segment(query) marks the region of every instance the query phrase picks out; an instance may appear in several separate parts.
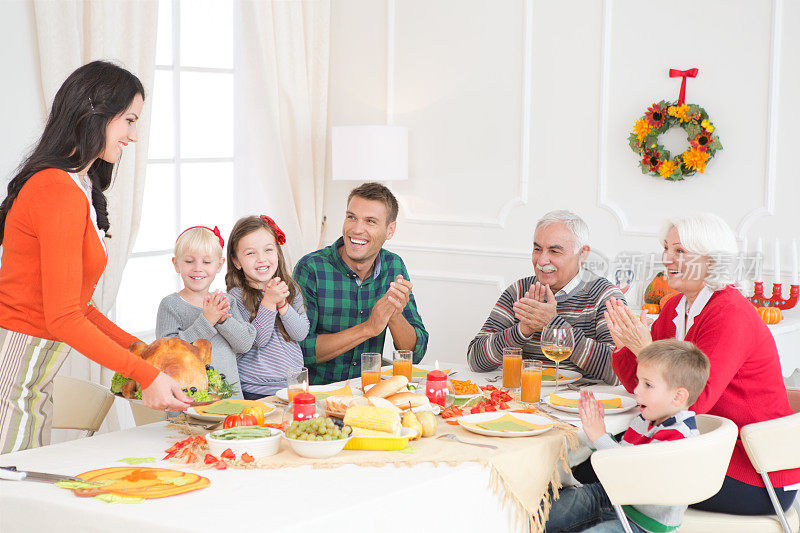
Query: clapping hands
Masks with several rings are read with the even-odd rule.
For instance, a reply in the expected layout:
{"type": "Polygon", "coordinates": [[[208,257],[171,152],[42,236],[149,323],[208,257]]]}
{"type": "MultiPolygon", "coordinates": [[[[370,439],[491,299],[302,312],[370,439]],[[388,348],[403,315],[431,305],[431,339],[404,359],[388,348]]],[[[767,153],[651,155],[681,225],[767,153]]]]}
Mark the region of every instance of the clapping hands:
{"type": "Polygon", "coordinates": [[[209,293],[203,297],[203,314],[210,324],[213,326],[218,323],[222,323],[231,316],[230,311],[230,304],[226,295],[217,290],[213,293],[209,293]]]}
{"type": "Polygon", "coordinates": [[[278,277],[274,277],[267,282],[262,300],[261,305],[271,310],[275,310],[280,307],[279,313],[282,310],[284,314],[287,309],[284,304],[289,296],[289,289],[287,283],[278,277]]]}
{"type": "Polygon", "coordinates": [[[374,305],[368,319],[373,336],[380,334],[387,326],[390,320],[402,314],[405,307],[409,302],[413,287],[411,282],[398,275],[384,295],[374,305]]]}
{"type": "Polygon", "coordinates": [[[549,285],[543,285],[539,281],[530,287],[523,297],[513,304],[514,316],[520,321],[520,329],[524,336],[528,336],[535,332],[541,331],[557,314],[557,305],[555,297],[549,285]]]}
{"type": "Polygon", "coordinates": [[[617,348],[626,347],[637,355],[645,347],[653,342],[646,317],[646,310],[638,317],[625,303],[615,298],[610,298],[606,303],[605,320],[614,343],[617,348]]]}
{"type": "Polygon", "coordinates": [[[594,398],[593,393],[584,389],[580,391],[579,408],[579,412],[583,430],[591,442],[595,441],[601,436],[606,433],[606,429],[604,421],[604,409],[602,404],[594,398]]]}

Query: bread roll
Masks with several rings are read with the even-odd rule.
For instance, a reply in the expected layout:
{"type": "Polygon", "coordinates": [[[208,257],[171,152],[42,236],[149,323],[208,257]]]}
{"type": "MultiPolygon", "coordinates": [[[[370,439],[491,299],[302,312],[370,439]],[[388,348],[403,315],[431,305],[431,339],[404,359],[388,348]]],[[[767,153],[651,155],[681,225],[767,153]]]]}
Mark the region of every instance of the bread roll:
{"type": "Polygon", "coordinates": [[[388,379],[383,380],[372,387],[365,393],[365,397],[377,397],[384,398],[405,388],[408,383],[408,379],[404,376],[393,376],[388,379]]]}
{"type": "Polygon", "coordinates": [[[430,403],[428,398],[423,395],[410,392],[400,392],[387,397],[386,400],[387,400],[397,407],[404,410],[421,406],[427,405],[430,403]]]}
{"type": "Polygon", "coordinates": [[[377,407],[388,408],[396,411],[400,410],[392,403],[385,398],[375,397],[370,398],[366,398],[370,405],[377,407]]]}

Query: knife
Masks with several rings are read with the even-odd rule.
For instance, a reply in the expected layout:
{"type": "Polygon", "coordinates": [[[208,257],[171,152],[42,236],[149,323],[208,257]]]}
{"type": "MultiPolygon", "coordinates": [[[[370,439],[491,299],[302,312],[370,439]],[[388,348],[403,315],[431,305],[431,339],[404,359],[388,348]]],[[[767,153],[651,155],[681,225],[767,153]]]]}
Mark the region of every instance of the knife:
{"type": "Polygon", "coordinates": [[[13,480],[27,480],[53,483],[64,480],[83,482],[87,482],[87,481],[77,477],[65,475],[25,471],[20,471],[14,466],[9,466],[7,467],[0,467],[0,479],[13,480]]]}

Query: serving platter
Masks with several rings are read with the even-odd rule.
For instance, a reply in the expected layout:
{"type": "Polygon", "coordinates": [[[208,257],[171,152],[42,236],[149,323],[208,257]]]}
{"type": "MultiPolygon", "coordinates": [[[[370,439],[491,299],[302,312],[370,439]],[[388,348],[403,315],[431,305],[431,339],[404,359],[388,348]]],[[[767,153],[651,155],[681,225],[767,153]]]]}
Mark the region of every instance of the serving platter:
{"type": "Polygon", "coordinates": [[[228,402],[242,405],[242,409],[249,407],[255,407],[259,408],[264,412],[265,416],[270,414],[275,410],[274,406],[268,403],[257,400],[229,399],[217,401],[207,405],[195,407],[189,407],[186,412],[190,417],[200,420],[210,422],[217,422],[225,419],[227,415],[223,414],[206,413],[204,411],[222,402],[228,402]]]}

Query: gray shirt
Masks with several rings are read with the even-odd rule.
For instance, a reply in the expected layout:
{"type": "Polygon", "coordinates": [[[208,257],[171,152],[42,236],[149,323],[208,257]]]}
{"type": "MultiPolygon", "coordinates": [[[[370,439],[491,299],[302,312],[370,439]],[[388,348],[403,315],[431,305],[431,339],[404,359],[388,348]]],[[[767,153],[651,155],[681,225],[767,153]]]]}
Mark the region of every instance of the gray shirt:
{"type": "Polygon", "coordinates": [[[165,297],[160,303],[157,316],[156,333],[157,338],[168,336],[177,337],[187,342],[191,343],[199,339],[206,339],[212,344],[211,364],[218,372],[225,375],[226,381],[235,388],[234,398],[243,398],[235,354],[247,352],[253,345],[256,334],[256,328],[243,319],[237,306],[231,301],[231,316],[223,322],[212,326],[204,316],[202,308],[190,304],[177,294],[173,293],[165,297]]]}
{"type": "MultiPolygon", "coordinates": [[[[238,367],[243,389],[248,393],[264,395],[270,395],[287,386],[287,370],[304,367],[302,351],[297,343],[305,338],[309,331],[310,324],[307,316],[301,291],[297,288],[297,294],[284,315],[260,305],[252,324],[256,330],[255,340],[250,349],[238,357],[238,367]],[[291,340],[287,342],[276,325],[276,320],[280,320],[291,340]]],[[[231,309],[236,308],[241,315],[249,318],[250,312],[244,307],[241,288],[232,288],[229,293],[231,309]]]]}

